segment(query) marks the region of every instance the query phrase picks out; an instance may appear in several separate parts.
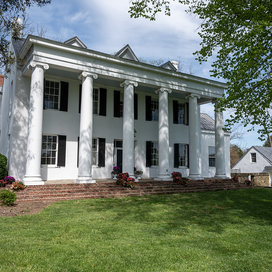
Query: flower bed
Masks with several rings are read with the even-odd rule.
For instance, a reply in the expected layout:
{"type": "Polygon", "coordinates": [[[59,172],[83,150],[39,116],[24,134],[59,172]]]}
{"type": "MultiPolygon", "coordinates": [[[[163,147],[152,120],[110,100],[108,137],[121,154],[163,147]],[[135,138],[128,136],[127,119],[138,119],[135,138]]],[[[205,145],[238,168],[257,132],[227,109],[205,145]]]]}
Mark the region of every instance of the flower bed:
{"type": "Polygon", "coordinates": [[[130,177],[128,173],[121,173],[117,175],[117,179],[116,183],[117,185],[121,185],[127,187],[133,188],[135,185],[135,179],[130,177]]]}

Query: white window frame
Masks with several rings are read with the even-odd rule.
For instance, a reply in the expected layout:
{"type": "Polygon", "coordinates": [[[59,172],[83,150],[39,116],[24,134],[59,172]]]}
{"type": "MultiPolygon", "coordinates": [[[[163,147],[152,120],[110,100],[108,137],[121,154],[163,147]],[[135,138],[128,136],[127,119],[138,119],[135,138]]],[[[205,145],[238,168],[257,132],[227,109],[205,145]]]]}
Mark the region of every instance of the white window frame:
{"type": "Polygon", "coordinates": [[[250,153],[250,157],[251,163],[257,163],[257,155],[255,151],[254,153],[250,153]]]}
{"type": "Polygon", "coordinates": [[[43,134],[42,137],[42,142],[41,159],[41,165],[44,166],[44,165],[51,166],[57,166],[58,152],[58,135],[52,134],[43,134]],[[48,145],[50,145],[50,143],[48,141],[48,137],[56,137],[56,143],[55,141],[56,147],[54,148],[51,146],[49,146],[51,148],[48,148],[48,145]],[[49,162],[48,164],[48,158],[52,162],[53,158],[52,153],[50,154],[52,155],[48,156],[48,152],[56,152],[55,153],[55,163],[51,163],[49,162]],[[45,143],[44,141],[44,137],[47,137],[47,141],[45,143]],[[43,163],[43,159],[47,160],[46,161],[46,163],[43,163]],[[46,148],[44,148],[44,144],[47,144],[47,146],[46,148]],[[45,156],[43,155],[46,154],[45,156]]]}
{"type": "Polygon", "coordinates": [[[154,121],[158,121],[159,117],[159,102],[158,98],[151,97],[151,120],[154,121]]]}
{"type": "Polygon", "coordinates": [[[158,166],[159,164],[159,146],[157,141],[152,141],[151,144],[151,166],[154,167],[158,166]]]}
{"type": "Polygon", "coordinates": [[[46,95],[51,96],[59,98],[58,99],[57,103],[53,101],[51,100],[48,102],[45,101],[44,104],[44,109],[51,110],[59,110],[60,106],[60,98],[61,100],[60,94],[61,88],[60,90],[60,85],[61,85],[60,81],[53,80],[49,79],[45,79],[44,86],[44,100],[46,95]],[[51,93],[51,82],[55,83],[54,84],[54,90],[58,90],[58,95],[51,93]],[[53,103],[53,108],[48,106],[46,103],[53,103]],[[49,82],[49,86],[47,88],[46,83],[49,82]],[[55,84],[58,84],[58,88],[55,87],[55,84]],[[55,105],[57,104],[57,108],[55,108],[55,105]],[[49,94],[48,92],[49,90],[49,94]]]}
{"type": "Polygon", "coordinates": [[[100,89],[98,88],[93,88],[93,114],[97,114],[98,116],[99,112],[100,98],[100,89]],[[95,107],[95,102],[97,105],[97,107],[95,107]],[[95,97],[96,96],[98,97],[95,97]]]}
{"type": "Polygon", "coordinates": [[[188,167],[189,164],[188,160],[188,156],[189,148],[188,144],[183,144],[179,143],[179,168],[188,167]],[[184,165],[180,165],[182,164],[181,161],[181,157],[183,157],[184,165]],[[182,147],[184,152],[185,150],[185,153],[184,154],[180,154],[182,153],[182,149],[181,151],[182,147]]]}
{"type": "Polygon", "coordinates": [[[186,125],[187,121],[186,122],[187,118],[187,104],[185,103],[178,102],[178,124],[182,124],[186,125]],[[183,113],[180,112],[183,111],[183,113]]]}
{"type": "Polygon", "coordinates": [[[216,165],[215,150],[215,146],[209,146],[208,149],[208,159],[209,167],[215,167],[216,165]],[[211,165],[210,160],[210,159],[215,163],[211,163],[215,165],[211,165]]]}
{"type": "Polygon", "coordinates": [[[99,145],[98,147],[99,142],[98,138],[93,138],[92,141],[92,165],[94,166],[98,166],[98,149],[99,145]]]}

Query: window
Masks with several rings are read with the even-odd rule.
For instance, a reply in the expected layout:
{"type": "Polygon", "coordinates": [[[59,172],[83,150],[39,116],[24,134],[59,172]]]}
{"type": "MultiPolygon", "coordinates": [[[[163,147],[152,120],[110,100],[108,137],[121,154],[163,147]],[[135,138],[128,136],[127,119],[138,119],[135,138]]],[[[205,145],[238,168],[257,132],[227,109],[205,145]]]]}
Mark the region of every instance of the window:
{"type": "Polygon", "coordinates": [[[256,163],[257,161],[256,157],[256,153],[250,153],[251,157],[251,161],[252,163],[256,163]]]}
{"type": "Polygon", "coordinates": [[[97,138],[93,138],[92,141],[92,158],[93,156],[92,163],[94,165],[98,165],[98,140],[97,138]]]}
{"type": "Polygon", "coordinates": [[[44,93],[44,109],[51,109],[63,111],[68,111],[68,94],[69,84],[66,82],[61,82],[45,80],[44,93]]]}
{"type": "Polygon", "coordinates": [[[146,96],[146,121],[158,121],[159,115],[159,102],[157,98],[154,98],[150,96],[146,96]]]}
{"type": "Polygon", "coordinates": [[[177,143],[179,144],[174,144],[174,166],[175,168],[182,167],[188,167],[189,165],[189,154],[188,149],[189,151],[189,145],[187,144],[181,144],[177,143]]]}
{"type": "MultiPolygon", "coordinates": [[[[94,88],[93,91],[93,114],[96,114],[102,116],[106,116],[106,110],[107,104],[106,106],[107,100],[107,89],[101,88],[94,88]]],[[[78,111],[80,114],[81,110],[81,104],[82,90],[82,86],[80,83],[79,88],[79,109],[78,111]]]]}
{"type": "Polygon", "coordinates": [[[98,114],[99,112],[99,91],[96,87],[94,90],[93,88],[93,114],[98,114]]]}
{"type": "Polygon", "coordinates": [[[49,81],[50,80],[45,80],[44,97],[44,105],[45,109],[59,109],[59,82],[49,81]]]}
{"type": "Polygon", "coordinates": [[[209,151],[208,149],[209,153],[209,167],[215,167],[215,147],[211,146],[209,146],[209,151]]]}
{"type": "Polygon", "coordinates": [[[60,135],[44,135],[43,134],[42,139],[41,164],[44,165],[50,165],[65,166],[66,150],[66,136],[60,135]]]}
{"type": "Polygon", "coordinates": [[[173,123],[176,124],[183,124],[188,125],[188,103],[181,103],[177,101],[174,100],[173,103],[173,123]]]}
{"type": "Polygon", "coordinates": [[[152,121],[158,121],[158,116],[159,118],[158,114],[159,108],[159,103],[157,99],[152,99],[151,102],[151,107],[152,117],[152,121]]]}
{"type": "Polygon", "coordinates": [[[158,142],[147,141],[146,144],[146,167],[157,166],[159,163],[159,153],[158,142]]]}

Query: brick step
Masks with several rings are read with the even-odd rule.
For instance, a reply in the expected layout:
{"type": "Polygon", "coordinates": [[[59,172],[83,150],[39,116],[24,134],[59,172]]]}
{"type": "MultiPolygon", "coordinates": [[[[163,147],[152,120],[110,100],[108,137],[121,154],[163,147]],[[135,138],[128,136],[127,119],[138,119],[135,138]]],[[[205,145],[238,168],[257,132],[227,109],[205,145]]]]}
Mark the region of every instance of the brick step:
{"type": "Polygon", "coordinates": [[[177,184],[170,181],[141,181],[136,183],[135,188],[132,189],[116,185],[114,182],[91,184],[61,184],[55,185],[33,186],[28,186],[25,190],[17,192],[17,197],[18,201],[49,201],[51,202],[63,200],[74,199],[101,198],[135,196],[149,195],[172,194],[177,193],[200,192],[207,191],[234,190],[244,188],[250,188],[249,186],[228,180],[210,180],[206,181],[200,180],[202,181],[189,181],[187,186],[177,184]]]}

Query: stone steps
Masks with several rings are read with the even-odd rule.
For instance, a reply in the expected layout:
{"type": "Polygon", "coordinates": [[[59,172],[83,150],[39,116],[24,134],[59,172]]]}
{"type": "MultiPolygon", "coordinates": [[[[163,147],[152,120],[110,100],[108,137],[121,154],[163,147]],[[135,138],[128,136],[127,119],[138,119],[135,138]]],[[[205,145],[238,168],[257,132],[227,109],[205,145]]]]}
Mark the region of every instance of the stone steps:
{"type": "Polygon", "coordinates": [[[17,192],[17,201],[23,202],[28,201],[36,202],[40,201],[47,202],[53,202],[62,200],[77,199],[103,198],[132,196],[155,195],[180,193],[199,192],[208,191],[231,190],[246,188],[251,188],[250,186],[229,180],[203,180],[195,181],[191,180],[187,186],[177,184],[171,181],[138,181],[133,189],[117,185],[113,182],[109,182],[92,184],[59,184],[39,186],[27,186],[25,190],[17,192]]]}

